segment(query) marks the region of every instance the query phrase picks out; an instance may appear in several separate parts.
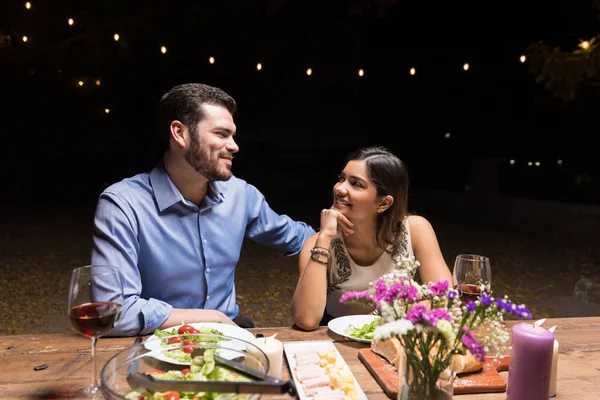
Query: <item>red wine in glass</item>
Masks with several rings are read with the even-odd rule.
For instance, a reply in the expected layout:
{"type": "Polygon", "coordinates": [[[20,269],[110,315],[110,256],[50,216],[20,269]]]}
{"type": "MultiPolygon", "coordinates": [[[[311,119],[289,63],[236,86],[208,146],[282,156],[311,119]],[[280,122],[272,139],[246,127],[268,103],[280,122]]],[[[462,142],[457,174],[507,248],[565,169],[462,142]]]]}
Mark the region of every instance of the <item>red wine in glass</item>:
{"type": "Polygon", "coordinates": [[[72,271],[69,293],[67,311],[70,321],[75,330],[86,337],[91,338],[91,347],[92,369],[90,385],[77,391],[74,397],[98,398],[100,391],[96,374],[95,349],[98,338],[108,333],[117,323],[120,317],[123,301],[123,293],[120,270],[116,267],[105,265],[89,265],[77,268],[72,271]]]}
{"type": "Polygon", "coordinates": [[[69,316],[71,323],[78,332],[87,337],[99,337],[110,331],[114,327],[120,316],[121,310],[121,305],[114,302],[93,302],[76,306],[70,309],[69,316]]]}
{"type": "Polygon", "coordinates": [[[459,293],[461,294],[461,299],[463,303],[467,303],[473,301],[475,301],[479,299],[481,295],[481,285],[469,284],[458,284],[459,293]]]}

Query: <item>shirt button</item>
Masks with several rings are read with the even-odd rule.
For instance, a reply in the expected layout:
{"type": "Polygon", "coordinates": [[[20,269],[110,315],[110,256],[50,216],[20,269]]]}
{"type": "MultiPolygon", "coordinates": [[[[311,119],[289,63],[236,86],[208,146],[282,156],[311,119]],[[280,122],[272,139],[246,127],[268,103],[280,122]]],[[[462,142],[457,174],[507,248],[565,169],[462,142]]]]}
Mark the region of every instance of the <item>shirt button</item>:
{"type": "Polygon", "coordinates": [[[206,244],[207,244],[207,240],[205,239],[203,239],[203,243],[206,244]]]}
{"type": "Polygon", "coordinates": [[[210,268],[207,268],[207,272],[210,272],[210,268]]]}
{"type": "Polygon", "coordinates": [[[207,301],[210,297],[210,295],[207,295],[206,297],[207,301]]]}

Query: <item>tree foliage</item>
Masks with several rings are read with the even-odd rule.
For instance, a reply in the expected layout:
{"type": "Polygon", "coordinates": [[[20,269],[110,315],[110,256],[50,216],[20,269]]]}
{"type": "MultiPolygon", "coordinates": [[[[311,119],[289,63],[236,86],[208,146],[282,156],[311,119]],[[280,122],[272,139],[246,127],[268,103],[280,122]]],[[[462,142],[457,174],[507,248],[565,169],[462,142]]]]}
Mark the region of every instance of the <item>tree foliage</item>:
{"type": "MultiPolygon", "coordinates": [[[[536,82],[545,84],[545,88],[556,97],[566,101],[572,101],[585,88],[590,88],[600,94],[600,33],[595,38],[581,39],[579,45],[574,49],[564,49],[557,45],[540,42],[530,45],[527,49],[526,55],[530,73],[536,76],[536,82]]],[[[600,20],[600,0],[593,0],[593,6],[598,12],[598,17],[600,20]]]]}

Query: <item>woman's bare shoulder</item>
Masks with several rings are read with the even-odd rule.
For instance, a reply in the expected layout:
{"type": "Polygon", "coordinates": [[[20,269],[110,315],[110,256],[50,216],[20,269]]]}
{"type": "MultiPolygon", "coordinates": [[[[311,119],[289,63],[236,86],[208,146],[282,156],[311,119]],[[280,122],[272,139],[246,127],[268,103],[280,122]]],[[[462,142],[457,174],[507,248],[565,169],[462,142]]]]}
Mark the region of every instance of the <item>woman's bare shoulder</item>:
{"type": "Polygon", "coordinates": [[[410,215],[406,218],[410,226],[411,232],[416,229],[417,230],[432,229],[432,226],[429,221],[425,218],[419,215],[410,215]]]}

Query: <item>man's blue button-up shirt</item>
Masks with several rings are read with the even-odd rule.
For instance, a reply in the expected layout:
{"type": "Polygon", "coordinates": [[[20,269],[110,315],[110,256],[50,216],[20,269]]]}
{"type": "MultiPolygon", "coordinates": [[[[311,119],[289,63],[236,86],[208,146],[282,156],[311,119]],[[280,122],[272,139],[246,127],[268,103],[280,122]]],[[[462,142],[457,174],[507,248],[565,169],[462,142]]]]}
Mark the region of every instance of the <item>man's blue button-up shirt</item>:
{"type": "Polygon", "coordinates": [[[170,179],[161,163],[149,173],[139,174],[108,187],[100,196],[96,211],[92,263],[113,265],[121,267],[125,300],[121,320],[109,335],[142,335],[151,333],[165,322],[173,308],[194,308],[219,310],[232,319],[239,313],[233,276],[245,237],[262,244],[276,247],[291,255],[298,253],[304,241],[316,232],[305,223],[294,221],[286,215],[279,215],[270,208],[262,194],[253,186],[235,177],[227,181],[210,182],[207,195],[200,206],[185,200],[170,179]]]}

